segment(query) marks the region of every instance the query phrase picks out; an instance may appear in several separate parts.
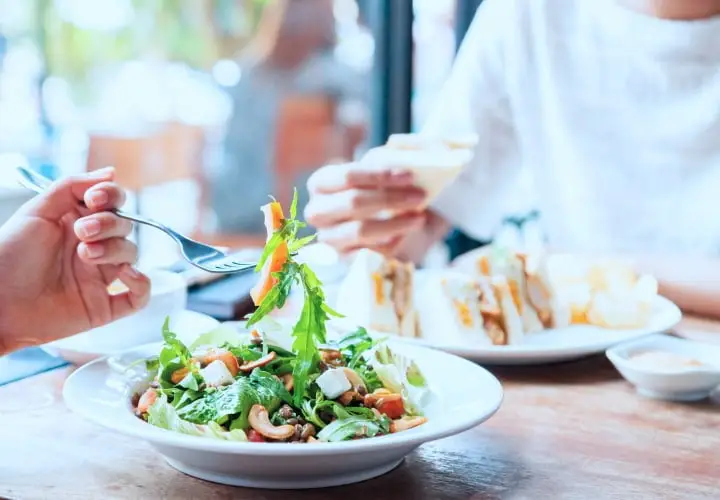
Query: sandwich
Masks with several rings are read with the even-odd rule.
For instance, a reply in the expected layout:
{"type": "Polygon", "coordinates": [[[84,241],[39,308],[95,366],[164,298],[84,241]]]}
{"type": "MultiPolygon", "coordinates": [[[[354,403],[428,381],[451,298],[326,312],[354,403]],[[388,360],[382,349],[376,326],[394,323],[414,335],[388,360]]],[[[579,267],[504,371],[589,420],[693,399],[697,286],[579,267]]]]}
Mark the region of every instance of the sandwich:
{"type": "Polygon", "coordinates": [[[491,250],[478,258],[476,273],[482,277],[490,277],[503,276],[507,281],[511,296],[521,318],[525,333],[533,333],[552,328],[562,328],[568,326],[571,322],[571,312],[554,287],[549,275],[547,256],[540,254],[526,254],[508,251],[497,248],[491,248],[491,250]]]}
{"type": "Polygon", "coordinates": [[[373,149],[368,152],[364,160],[368,165],[381,164],[412,171],[416,185],[427,193],[426,203],[430,202],[444,189],[455,180],[466,165],[472,160],[477,139],[473,136],[440,138],[428,137],[415,134],[398,134],[391,136],[385,146],[373,149]]]}
{"type": "Polygon", "coordinates": [[[419,298],[421,310],[426,312],[422,317],[421,327],[424,338],[444,345],[510,345],[522,342],[524,335],[522,322],[512,297],[507,280],[501,276],[490,278],[475,278],[457,273],[446,272],[434,277],[433,281],[423,288],[419,298]]]}
{"type": "Polygon", "coordinates": [[[371,330],[408,337],[419,337],[419,328],[413,295],[414,265],[387,258],[381,254],[368,249],[363,249],[357,252],[346,277],[341,284],[337,295],[336,310],[358,324],[366,326],[371,330]]]}
{"type": "Polygon", "coordinates": [[[474,134],[454,135],[450,135],[442,137],[437,137],[419,134],[391,134],[387,141],[387,146],[394,149],[420,150],[446,148],[454,150],[471,150],[475,148],[479,141],[478,136],[474,134]]]}

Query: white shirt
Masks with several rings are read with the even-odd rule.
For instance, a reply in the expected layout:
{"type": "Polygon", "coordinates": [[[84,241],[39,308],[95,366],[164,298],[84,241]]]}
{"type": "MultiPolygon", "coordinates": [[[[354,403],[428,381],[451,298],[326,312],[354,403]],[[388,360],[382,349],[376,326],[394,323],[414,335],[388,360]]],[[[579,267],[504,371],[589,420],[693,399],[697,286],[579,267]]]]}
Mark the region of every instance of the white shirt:
{"type": "Polygon", "coordinates": [[[475,238],[487,238],[496,230],[503,215],[513,211],[513,193],[524,170],[531,171],[543,226],[551,245],[567,250],[669,252],[720,255],[720,17],[696,21],[671,21],[646,16],[627,9],[611,0],[485,0],[470,28],[451,75],[423,132],[430,133],[467,132],[468,126],[481,137],[474,161],[432,205],[437,212],[475,238]]]}

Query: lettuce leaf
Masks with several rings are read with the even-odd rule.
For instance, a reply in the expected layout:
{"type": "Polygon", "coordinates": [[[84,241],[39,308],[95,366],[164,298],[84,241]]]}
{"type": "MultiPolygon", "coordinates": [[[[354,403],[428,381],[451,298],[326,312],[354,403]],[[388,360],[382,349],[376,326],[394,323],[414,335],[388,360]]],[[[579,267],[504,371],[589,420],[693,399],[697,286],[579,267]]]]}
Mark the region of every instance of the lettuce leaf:
{"type": "Polygon", "coordinates": [[[370,355],[369,364],[373,369],[384,386],[391,391],[402,394],[406,410],[410,415],[423,415],[422,411],[430,402],[432,395],[427,382],[421,371],[415,362],[400,354],[392,351],[386,344],[380,344],[370,355]]]}
{"type": "Polygon", "coordinates": [[[317,436],[320,441],[335,442],[352,439],[355,437],[373,437],[381,433],[387,434],[389,431],[390,420],[386,418],[380,419],[372,419],[359,415],[351,415],[345,418],[335,420],[322,429],[317,436]]]}
{"type": "Polygon", "coordinates": [[[178,410],[179,417],[191,423],[198,424],[207,424],[211,422],[223,422],[229,418],[233,419],[231,429],[246,429],[248,425],[247,420],[250,409],[255,403],[264,406],[270,414],[279,407],[282,401],[290,402],[292,398],[281,382],[269,373],[256,369],[247,377],[240,378],[230,385],[209,393],[178,410]]]}
{"type": "Polygon", "coordinates": [[[232,441],[248,441],[245,432],[239,429],[228,431],[223,428],[215,422],[210,422],[206,425],[199,425],[188,422],[180,418],[177,411],[172,405],[168,403],[166,396],[162,395],[148,410],[148,423],[157,427],[184,434],[211,438],[232,441]]]}
{"type": "Polygon", "coordinates": [[[243,339],[239,331],[228,325],[221,325],[216,328],[197,337],[193,342],[189,348],[191,352],[202,346],[218,347],[227,344],[235,346],[242,344],[243,339]]]}

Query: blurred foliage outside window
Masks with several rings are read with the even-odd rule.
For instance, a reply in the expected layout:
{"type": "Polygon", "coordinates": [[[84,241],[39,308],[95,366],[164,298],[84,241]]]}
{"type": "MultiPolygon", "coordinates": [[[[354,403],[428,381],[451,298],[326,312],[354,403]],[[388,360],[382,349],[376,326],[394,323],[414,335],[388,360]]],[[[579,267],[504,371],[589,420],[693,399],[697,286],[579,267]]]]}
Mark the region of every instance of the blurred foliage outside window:
{"type": "Polygon", "coordinates": [[[93,98],[89,86],[90,74],[94,69],[130,60],[151,59],[184,63],[195,69],[208,70],[218,60],[235,56],[253,34],[264,5],[271,0],[35,0],[37,34],[47,65],[47,73],[65,79],[73,89],[74,97],[80,102],[93,98]]]}

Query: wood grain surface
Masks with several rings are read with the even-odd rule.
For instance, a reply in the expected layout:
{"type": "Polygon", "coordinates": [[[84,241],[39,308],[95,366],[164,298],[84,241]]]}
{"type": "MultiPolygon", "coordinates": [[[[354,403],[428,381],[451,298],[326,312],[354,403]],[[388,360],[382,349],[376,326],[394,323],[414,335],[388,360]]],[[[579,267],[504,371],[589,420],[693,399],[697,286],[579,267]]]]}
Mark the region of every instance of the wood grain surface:
{"type": "MultiPolygon", "coordinates": [[[[380,478],[351,486],[320,490],[291,492],[231,488],[193,479],[173,470],[146,444],[106,430],[70,413],[62,403],[61,387],[71,369],[59,370],[0,388],[0,496],[21,499],[287,499],[377,500],[382,499],[630,499],[639,500],[720,499],[720,397],[698,404],[676,404],[641,398],[614,370],[602,355],[578,361],[547,366],[490,368],[502,381],[507,394],[501,410],[489,422],[458,436],[422,446],[396,470],[380,478]]],[[[720,342],[720,324],[688,320],[678,330],[685,335],[720,342]]]]}

